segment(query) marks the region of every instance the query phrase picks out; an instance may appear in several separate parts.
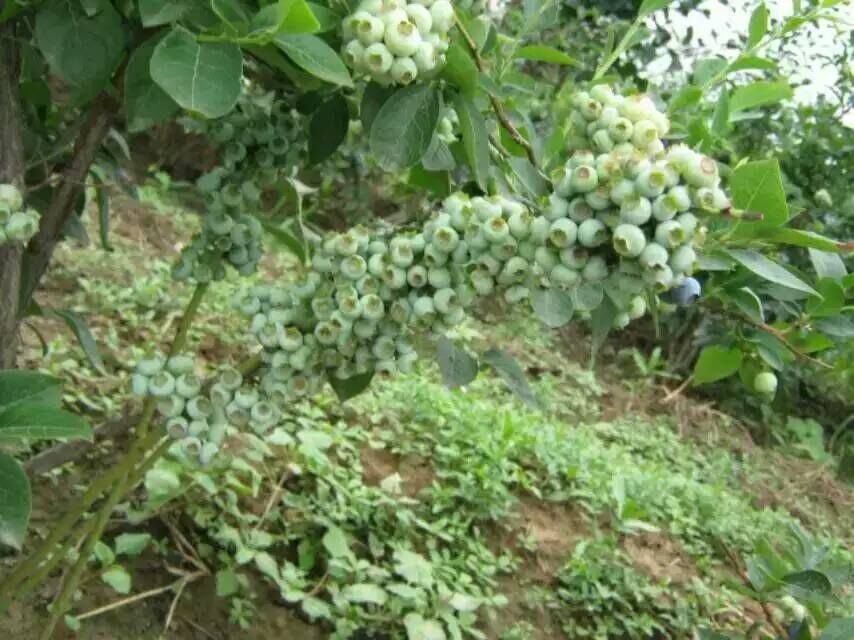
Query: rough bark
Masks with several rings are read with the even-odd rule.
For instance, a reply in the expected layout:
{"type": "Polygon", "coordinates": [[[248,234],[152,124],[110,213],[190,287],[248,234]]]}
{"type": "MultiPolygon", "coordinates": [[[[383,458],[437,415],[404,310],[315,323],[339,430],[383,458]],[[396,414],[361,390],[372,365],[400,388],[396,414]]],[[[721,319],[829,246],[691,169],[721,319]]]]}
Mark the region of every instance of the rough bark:
{"type": "MultiPolygon", "coordinates": [[[[23,184],[24,159],[21,132],[21,113],[18,92],[18,48],[14,36],[14,21],[0,25],[0,183],[14,183],[20,188],[23,184]]],[[[0,245],[0,369],[15,367],[18,336],[18,304],[20,285],[22,247],[17,244],[0,245]]]]}
{"type": "Polygon", "coordinates": [[[54,249],[62,237],[62,231],[67,220],[74,212],[76,203],[83,189],[87,175],[101,144],[109,130],[113,113],[113,99],[102,93],[89,107],[87,117],[81,129],[73,149],[70,163],[62,174],[50,204],[42,215],[39,232],[29,243],[23,257],[24,266],[21,278],[20,312],[27,308],[38,285],[49,265],[54,249]]]}

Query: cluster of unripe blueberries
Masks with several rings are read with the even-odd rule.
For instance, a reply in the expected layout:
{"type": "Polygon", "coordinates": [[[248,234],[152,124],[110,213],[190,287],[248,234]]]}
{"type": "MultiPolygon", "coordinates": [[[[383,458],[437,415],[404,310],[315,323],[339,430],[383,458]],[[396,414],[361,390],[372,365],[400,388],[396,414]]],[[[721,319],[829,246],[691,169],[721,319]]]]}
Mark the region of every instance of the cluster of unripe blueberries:
{"type": "Polygon", "coordinates": [[[448,48],[448,32],[454,24],[454,8],[448,0],[421,0],[409,3],[405,0],[363,0],[356,11],[345,19],[342,24],[343,56],[349,66],[355,71],[382,85],[408,85],[419,77],[428,77],[444,65],[446,52],[448,48]]]}
{"type": "Polygon", "coordinates": [[[175,279],[202,282],[223,279],[227,263],[243,275],[254,273],[262,253],[263,227],[252,213],[264,210],[264,191],[276,187],[281,180],[298,162],[302,147],[298,116],[286,102],[275,99],[275,95],[245,92],[234,110],[225,117],[209,123],[194,121],[190,124],[193,130],[205,134],[219,152],[220,164],[197,179],[197,187],[206,199],[206,209],[201,230],[186,248],[174,270],[175,279]]]}
{"type": "Polygon", "coordinates": [[[40,216],[36,210],[29,208],[25,209],[21,192],[14,184],[0,184],[0,245],[14,242],[25,244],[38,232],[40,216]]]}
{"type": "Polygon", "coordinates": [[[167,359],[157,356],[138,362],[132,377],[132,387],[135,394],[156,399],[157,412],[165,419],[167,432],[175,440],[181,452],[189,459],[196,459],[202,464],[207,464],[218,452],[230,427],[241,429],[249,427],[261,436],[278,424],[281,417],[280,408],[287,399],[286,395],[273,389],[268,393],[245,380],[240,372],[230,367],[221,368],[208,383],[204,383],[195,373],[194,359],[185,355],[178,355],[167,359]]]}

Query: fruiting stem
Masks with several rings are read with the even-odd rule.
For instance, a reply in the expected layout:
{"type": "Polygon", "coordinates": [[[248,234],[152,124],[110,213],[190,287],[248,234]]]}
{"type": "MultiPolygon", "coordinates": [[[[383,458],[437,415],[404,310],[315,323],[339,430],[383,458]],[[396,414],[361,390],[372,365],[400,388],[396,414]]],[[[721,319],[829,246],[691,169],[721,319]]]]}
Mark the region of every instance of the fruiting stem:
{"type": "MultiPolygon", "coordinates": [[[[97,542],[101,537],[114,508],[125,494],[135,483],[138,478],[133,472],[136,461],[145,457],[149,442],[148,431],[156,410],[156,402],[154,398],[147,398],[143,406],[143,412],[136,429],[135,440],[128,455],[118,467],[118,476],[111,492],[95,517],[95,523],[82,548],[77,561],[63,583],[62,589],[53,604],[49,620],[41,636],[41,640],[49,640],[60,618],[70,606],[74,592],[97,542]]],[[[209,284],[205,283],[197,285],[186,308],[168,353],[170,357],[180,352],[185,346],[190,326],[198,310],[209,284]]],[[[167,448],[161,446],[159,455],[148,457],[147,462],[153,464],[167,448]]]]}
{"type": "MultiPolygon", "coordinates": [[[[489,94],[490,103],[500,123],[514,141],[524,149],[531,164],[535,167],[537,166],[537,161],[532,147],[528,141],[523,137],[510,120],[503,106],[497,98],[491,94],[489,94]]],[[[466,43],[471,52],[479,71],[483,73],[486,71],[486,66],[480,54],[476,43],[463,24],[459,17],[455,15],[455,22],[466,43]]]]}

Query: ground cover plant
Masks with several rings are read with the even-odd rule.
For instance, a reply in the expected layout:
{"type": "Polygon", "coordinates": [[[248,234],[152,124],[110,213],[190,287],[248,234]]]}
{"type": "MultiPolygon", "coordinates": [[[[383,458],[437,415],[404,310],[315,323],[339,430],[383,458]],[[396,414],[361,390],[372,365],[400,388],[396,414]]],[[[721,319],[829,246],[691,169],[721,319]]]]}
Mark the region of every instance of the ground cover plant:
{"type": "MultiPolygon", "coordinates": [[[[231,633],[273,633],[276,619],[305,635],[439,639],[470,637],[850,637],[849,473],[851,294],[846,229],[808,211],[847,199],[843,180],[818,188],[822,173],[801,171],[782,136],[740,130],[792,98],[793,88],[773,56],[802,31],[828,24],[851,36],[842,2],[796,3],[782,15],[758,2],[735,52],[699,59],[681,86],[648,86],[637,63],[662,35],[649,26],[677,18],[668,1],[645,0],[633,15],[547,1],[513,6],[369,0],[358,5],[292,1],[124,2],[5,2],[0,9],[0,444],[0,542],[11,551],[0,587],[0,612],[11,612],[12,632],[47,640],[62,627],[82,634],[136,603],[171,594],[160,630],[212,634],[197,616],[178,618],[184,594],[212,583],[231,633]],[[736,447],[684,439],[684,395],[708,388],[734,392],[723,404],[773,425],[776,441],[822,465],[807,474],[827,480],[827,501],[805,499],[807,480],[773,472],[736,447]],[[64,513],[30,536],[34,497],[30,477],[51,470],[64,513]],[[814,419],[783,399],[795,383],[827,402],[814,419]],[[77,606],[95,580],[122,596],[107,605],[77,606]],[[794,494],[758,505],[747,486],[770,487],[770,478],[794,494]],[[173,574],[170,583],[137,589],[145,565],[173,574]],[[63,491],[55,469],[71,460],[81,490],[63,491]],[[88,470],[80,461],[95,435],[103,460],[88,470]],[[668,346],[668,361],[640,350],[654,342],[668,346]],[[52,600],[46,610],[32,600],[46,588],[52,600]],[[623,360],[612,345],[626,344],[632,358],[623,360]],[[589,346],[580,356],[570,335],[589,346]]],[[[704,405],[707,424],[732,432],[739,424],[704,405]]],[[[843,173],[851,150],[817,145],[843,173]]],[[[851,70],[845,66],[833,90],[848,92],[851,70]]],[[[842,122],[845,99],[820,118],[842,122]]]]}

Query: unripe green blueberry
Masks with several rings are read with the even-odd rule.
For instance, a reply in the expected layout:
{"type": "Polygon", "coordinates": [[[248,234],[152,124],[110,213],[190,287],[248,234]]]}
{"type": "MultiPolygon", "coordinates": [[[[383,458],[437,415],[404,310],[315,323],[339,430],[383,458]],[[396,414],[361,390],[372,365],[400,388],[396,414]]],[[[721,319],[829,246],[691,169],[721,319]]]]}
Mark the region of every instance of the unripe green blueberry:
{"type": "Polygon", "coordinates": [[[421,265],[414,265],[406,272],[406,279],[410,286],[417,289],[426,285],[428,281],[427,276],[427,269],[421,265]]]}
{"type": "Polygon", "coordinates": [[[600,184],[597,188],[589,192],[584,195],[585,202],[595,211],[601,211],[607,208],[611,205],[610,193],[610,189],[605,185],[600,184]]]}
{"type": "Polygon", "coordinates": [[[209,397],[213,406],[216,408],[223,408],[229,404],[233,399],[233,395],[232,391],[228,389],[220,383],[215,383],[211,388],[209,392],[209,397]]]}
{"type": "MultiPolygon", "coordinates": [[[[408,281],[408,272],[402,268],[391,265],[387,265],[384,270],[381,276],[382,280],[386,286],[393,290],[402,288],[408,281]]],[[[426,279],[426,270],[423,275],[426,279]]],[[[415,266],[409,268],[414,270],[415,266]]],[[[425,268],[421,267],[422,271],[425,268]]]]}
{"type": "Polygon", "coordinates": [[[613,327],[616,329],[622,329],[629,325],[631,318],[627,312],[618,312],[615,316],[613,322],[613,327]]]}
{"type": "Polygon", "coordinates": [[[677,220],[668,220],[657,225],[655,233],[656,242],[666,248],[673,248],[685,242],[687,238],[687,234],[677,220]]]}
{"type": "Polygon", "coordinates": [[[591,98],[584,101],[579,104],[579,110],[584,118],[589,121],[594,121],[600,117],[603,107],[602,103],[594,99],[591,98]]]}
{"type": "Polygon", "coordinates": [[[414,60],[409,57],[399,57],[394,60],[389,72],[393,81],[399,84],[407,85],[414,81],[418,74],[418,69],[414,60]]]}
{"type": "Polygon", "coordinates": [[[27,212],[22,211],[18,211],[11,214],[10,218],[6,224],[5,233],[9,240],[20,242],[26,242],[38,232],[38,220],[37,216],[31,215],[27,212]]]}
{"type": "Polygon", "coordinates": [[[602,281],[608,277],[609,270],[603,257],[596,255],[589,258],[582,270],[582,276],[585,281],[592,282],[602,281]]]}
{"type": "Polygon", "coordinates": [[[362,59],[363,64],[373,75],[379,75],[387,73],[390,69],[394,61],[394,57],[385,44],[378,42],[366,47],[362,59]]]}
{"type": "Polygon", "coordinates": [[[452,288],[441,288],[436,291],[433,296],[433,302],[435,310],[442,314],[450,313],[458,304],[456,293],[452,288]]]}
{"type": "Polygon", "coordinates": [[[481,227],[483,234],[490,243],[497,243],[506,239],[510,233],[508,224],[501,216],[495,216],[486,221],[481,227]]]}
{"type": "MultiPolygon", "coordinates": [[[[508,225],[511,235],[516,239],[521,240],[528,237],[531,231],[531,224],[534,218],[525,210],[512,214],[508,221],[508,225]]],[[[552,194],[550,201],[557,197],[552,194]]],[[[564,216],[566,211],[564,208],[564,216]]]]}
{"type": "Polygon", "coordinates": [[[535,255],[535,264],[539,266],[544,273],[549,273],[560,261],[558,253],[544,246],[536,248],[535,255]]]}
{"type": "Polygon", "coordinates": [[[548,201],[548,205],[543,213],[547,219],[552,221],[557,219],[566,217],[568,215],[569,207],[569,203],[567,200],[556,194],[550,194],[548,201]]]}
{"type": "Polygon", "coordinates": [[[672,198],[668,194],[664,194],[657,197],[653,203],[652,208],[652,215],[657,221],[662,222],[673,218],[676,214],[678,210],[672,198]]]}
{"type": "Polygon", "coordinates": [[[171,395],[175,390],[175,380],[173,376],[166,371],[161,371],[148,378],[148,393],[155,397],[163,397],[171,395]]]}
{"type": "Polygon", "coordinates": [[[646,245],[639,258],[639,263],[646,269],[667,266],[669,259],[669,254],[666,248],[659,243],[651,242],[646,245]]]}
{"type": "Polygon", "coordinates": [[[202,384],[200,379],[191,372],[179,374],[175,380],[175,392],[180,396],[187,398],[191,398],[198,395],[201,391],[202,384]]]}
{"type": "Polygon", "coordinates": [[[226,367],[221,369],[218,375],[219,384],[220,384],[226,389],[230,391],[235,391],[243,384],[243,376],[238,370],[231,367],[226,367]]]}
{"type": "Polygon", "coordinates": [[[191,437],[200,438],[204,438],[210,429],[209,424],[204,420],[194,420],[189,422],[187,432],[191,437]]]}
{"type": "Polygon", "coordinates": [[[640,174],[649,168],[651,164],[646,154],[641,153],[636,150],[631,154],[626,156],[623,161],[623,169],[626,176],[631,179],[636,180],[640,174]]]}
{"type": "Polygon", "coordinates": [[[590,165],[581,165],[573,169],[571,177],[571,185],[573,190],[577,192],[585,193],[594,189],[598,186],[598,177],[595,168],[590,165]]]}
{"type": "Polygon", "coordinates": [[[435,0],[430,8],[430,12],[435,29],[442,33],[447,33],[453,25],[454,21],[454,11],[451,3],[447,0],[435,0]]]}
{"type": "Polygon", "coordinates": [[[624,200],[620,208],[620,219],[624,222],[635,225],[641,225],[646,223],[652,215],[652,203],[645,197],[641,196],[637,196],[624,200]]]}
{"type": "Polygon", "coordinates": [[[356,280],[367,274],[367,263],[363,257],[359,255],[350,255],[343,259],[340,264],[340,268],[342,275],[350,280],[356,280]]]}
{"type": "Polygon", "coordinates": [[[355,34],[359,40],[363,45],[368,46],[382,41],[385,30],[385,26],[382,20],[363,11],[359,11],[354,15],[355,20],[355,34]]]}
{"type": "Polygon", "coordinates": [[[165,424],[168,435],[174,439],[179,439],[185,437],[187,433],[189,424],[187,420],[179,415],[168,420],[165,424]]]}
{"type": "Polygon", "coordinates": [[[532,243],[539,244],[543,244],[547,239],[551,224],[549,219],[544,216],[539,216],[534,218],[530,226],[530,239],[532,243]]]}
{"type": "Polygon", "coordinates": [[[448,287],[451,282],[451,276],[449,270],[443,267],[431,267],[427,273],[427,280],[430,285],[437,289],[448,287]]]}
{"type": "Polygon", "coordinates": [[[616,142],[626,142],[632,138],[634,131],[634,126],[630,120],[623,117],[619,117],[610,124],[608,128],[608,132],[612,140],[616,142]]]}
{"type": "Polygon", "coordinates": [[[677,216],[676,221],[685,233],[685,238],[689,239],[693,237],[697,231],[699,222],[696,216],[687,212],[677,216]]]}
{"type": "Polygon", "coordinates": [[[136,372],[146,377],[150,377],[162,371],[165,364],[163,358],[157,356],[152,357],[152,358],[141,360],[136,364],[136,372]]]}
{"type": "Polygon", "coordinates": [[[668,185],[668,179],[667,174],[661,169],[653,166],[643,170],[638,176],[636,180],[637,189],[640,194],[649,198],[655,198],[662,194],[668,185]]]}
{"type": "Polygon", "coordinates": [[[560,249],[568,247],[576,243],[578,228],[575,222],[567,218],[556,219],[551,225],[548,234],[548,239],[552,245],[560,249]]]}
{"type": "Polygon", "coordinates": [[[600,129],[595,132],[591,138],[592,146],[598,151],[605,153],[611,151],[614,147],[615,143],[609,134],[609,132],[603,129],[600,129]]]}
{"type": "Polygon", "coordinates": [[[669,263],[674,273],[681,274],[690,274],[694,271],[697,260],[697,255],[695,251],[691,246],[684,245],[675,249],[672,254],[669,263]]]}
{"type": "Polygon", "coordinates": [[[403,17],[395,15],[386,21],[386,27],[384,37],[384,41],[391,54],[397,57],[406,57],[411,56],[417,51],[422,39],[420,34],[415,24],[403,13],[403,17]]]}
{"type": "Polygon", "coordinates": [[[422,319],[428,316],[434,315],[436,310],[434,305],[433,298],[428,296],[421,296],[414,301],[413,308],[413,312],[415,316],[422,319]]]}
{"type": "Polygon", "coordinates": [[[643,296],[637,295],[630,300],[627,312],[630,319],[637,320],[645,315],[647,308],[646,300],[643,296]]]}
{"type": "Polygon", "coordinates": [[[423,254],[423,261],[428,266],[441,266],[447,263],[449,258],[449,254],[441,251],[432,243],[425,247],[423,254]]]}
{"type": "Polygon", "coordinates": [[[605,225],[600,221],[596,219],[589,219],[584,221],[578,226],[577,235],[578,243],[586,247],[597,247],[607,242],[609,234],[605,225]]]}
{"type": "Polygon", "coordinates": [[[528,261],[533,261],[537,245],[530,241],[523,241],[518,244],[517,249],[518,255],[528,261]]]}
{"type": "MultiPolygon", "coordinates": [[[[431,42],[422,40],[412,58],[419,72],[423,74],[433,71],[437,67],[439,57],[435,47],[431,42]]],[[[453,131],[445,133],[446,136],[453,136],[453,131]]]]}
{"type": "Polygon", "coordinates": [[[482,271],[476,271],[471,274],[471,284],[480,296],[487,296],[494,290],[495,282],[492,276],[482,271]]]}
{"type": "Polygon", "coordinates": [[[611,185],[609,193],[610,198],[616,205],[621,205],[628,200],[635,199],[637,194],[635,183],[635,181],[624,178],[611,185]]]}
{"type": "Polygon", "coordinates": [[[196,396],[187,401],[185,409],[189,417],[194,420],[206,420],[213,412],[214,407],[209,399],[202,396],[196,396]]]}
{"type": "Polygon", "coordinates": [[[755,391],[761,394],[771,396],[776,393],[778,385],[778,380],[775,374],[771,372],[761,372],[755,376],[753,384],[755,391]]]}
{"type": "Polygon", "coordinates": [[[635,121],[632,139],[633,144],[639,149],[644,150],[648,149],[651,144],[658,140],[659,135],[657,126],[652,122],[648,120],[635,121]]]}
{"type": "Polygon", "coordinates": [[[435,229],[431,238],[431,243],[440,251],[444,253],[451,253],[457,246],[459,242],[459,236],[456,230],[449,226],[442,226],[435,229]]]}
{"type": "Polygon", "coordinates": [[[620,224],[614,231],[612,241],[615,251],[620,255],[624,257],[636,257],[640,255],[646,246],[647,242],[643,230],[637,226],[630,224],[620,224]]]}
{"type": "Polygon", "coordinates": [[[571,287],[575,285],[581,276],[578,271],[563,264],[558,264],[549,272],[549,280],[555,285],[561,287],[571,287]]]}
{"type": "Polygon", "coordinates": [[[694,187],[716,187],[720,181],[717,163],[711,158],[701,154],[695,154],[691,160],[684,169],[683,175],[688,184],[694,187]]]}
{"type": "Polygon", "coordinates": [[[178,396],[170,395],[161,398],[158,400],[157,405],[158,412],[163,416],[167,418],[177,417],[183,414],[185,403],[184,399],[178,396]]]}
{"type": "Polygon", "coordinates": [[[646,283],[654,287],[657,292],[662,292],[668,290],[673,284],[673,274],[671,268],[666,265],[657,265],[647,269],[643,273],[643,277],[646,283]]]}
{"type": "Polygon", "coordinates": [[[569,203],[568,214],[573,221],[579,224],[593,217],[594,213],[593,208],[585,198],[578,197],[574,199],[569,203]]]}
{"type": "Polygon", "coordinates": [[[516,256],[509,259],[504,266],[501,274],[511,283],[515,283],[522,282],[529,272],[530,266],[527,260],[519,256],[516,256]]]}
{"type": "MultiPolygon", "coordinates": [[[[390,248],[389,254],[392,264],[402,268],[410,267],[414,260],[414,253],[408,240],[401,238],[397,242],[393,241],[390,248]]],[[[378,259],[381,266],[383,257],[379,255],[371,256],[371,260],[378,259]]],[[[445,237],[443,232],[440,237],[433,240],[443,243],[441,237],[445,237]]],[[[443,242],[450,242],[447,238],[443,242]]],[[[452,228],[451,230],[455,235],[456,233],[452,228]]]]}
{"type": "Polygon", "coordinates": [[[587,250],[579,246],[575,246],[564,249],[560,252],[560,259],[561,263],[570,268],[576,270],[583,268],[589,257],[587,250]]]}

